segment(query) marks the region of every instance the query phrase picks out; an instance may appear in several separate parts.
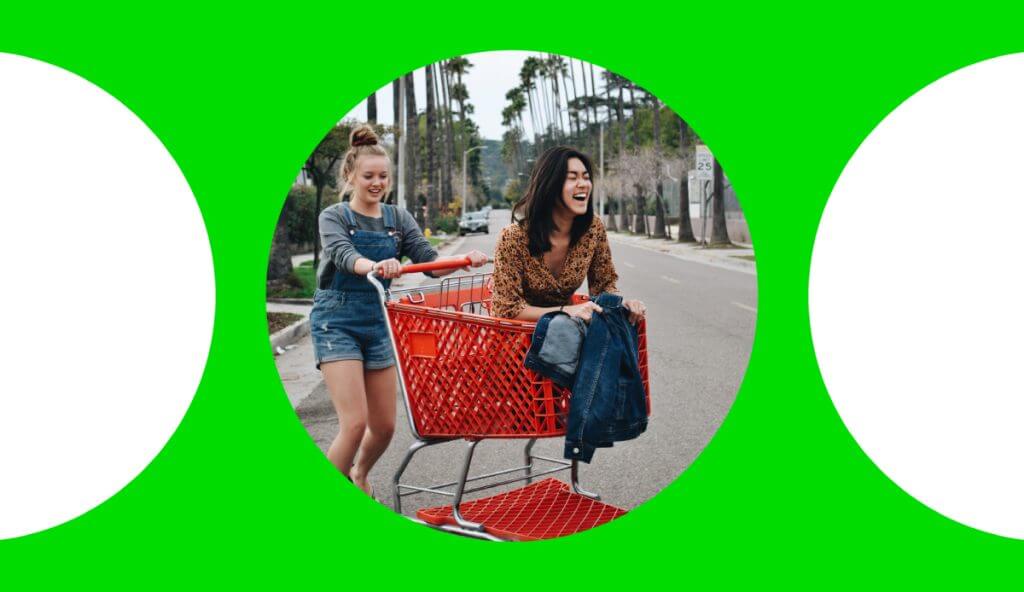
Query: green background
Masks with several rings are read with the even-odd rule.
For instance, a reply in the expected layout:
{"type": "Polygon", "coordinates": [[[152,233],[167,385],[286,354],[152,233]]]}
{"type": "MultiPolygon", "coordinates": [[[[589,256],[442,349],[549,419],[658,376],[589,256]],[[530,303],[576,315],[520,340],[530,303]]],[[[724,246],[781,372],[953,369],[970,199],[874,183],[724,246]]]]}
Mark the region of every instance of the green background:
{"type": "Polygon", "coordinates": [[[964,65],[1024,48],[1018,12],[974,3],[932,14],[927,7],[899,9],[895,3],[822,11],[707,3],[655,9],[642,4],[519,4],[429,2],[415,9],[384,3],[289,3],[273,10],[252,4],[229,8],[100,10],[59,7],[0,9],[0,50],[43,60],[85,77],[125,103],[160,137],[180,165],[202,209],[216,263],[217,314],[211,353],[200,388],[180,428],[147,470],[106,503],[75,520],[44,532],[0,542],[0,588],[53,586],[262,585],[356,589],[397,585],[412,589],[454,585],[490,588],[629,586],[640,582],[756,586],[1019,586],[1023,543],[972,530],[927,509],[890,482],[860,450],[837,416],[818,373],[810,337],[806,297],[809,259],[819,216],[843,165],[874,126],[900,102],[928,83],[964,65]],[[306,155],[330,126],[367,94],[409,70],[451,55],[498,49],[526,49],[571,55],[616,71],[653,92],[688,121],[722,161],[741,199],[757,249],[760,315],[751,363],[735,405],[718,433],[694,465],[669,488],[619,521],[580,535],[544,543],[500,545],[464,539],[416,526],[346,486],[306,434],[283,394],[268,347],[263,303],[266,262],[277,212],[306,155]]]}

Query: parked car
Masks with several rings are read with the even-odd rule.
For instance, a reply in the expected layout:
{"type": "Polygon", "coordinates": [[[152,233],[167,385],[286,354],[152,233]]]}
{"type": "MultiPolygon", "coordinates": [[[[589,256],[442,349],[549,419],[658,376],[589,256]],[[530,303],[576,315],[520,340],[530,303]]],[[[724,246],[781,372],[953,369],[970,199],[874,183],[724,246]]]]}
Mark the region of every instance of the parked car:
{"type": "Polygon", "coordinates": [[[482,232],[488,235],[489,231],[488,211],[466,212],[461,217],[459,224],[459,232],[460,236],[470,232],[482,232]]]}

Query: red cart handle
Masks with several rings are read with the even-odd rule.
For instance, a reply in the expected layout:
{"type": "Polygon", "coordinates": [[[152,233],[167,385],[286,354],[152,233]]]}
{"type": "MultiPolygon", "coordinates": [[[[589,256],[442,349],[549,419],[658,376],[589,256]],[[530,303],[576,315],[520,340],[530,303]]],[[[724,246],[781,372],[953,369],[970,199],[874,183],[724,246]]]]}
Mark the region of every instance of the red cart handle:
{"type": "Polygon", "coordinates": [[[430,262],[415,264],[402,265],[401,272],[403,274],[433,271],[458,268],[471,266],[471,259],[467,256],[459,259],[437,260],[430,262]]]}

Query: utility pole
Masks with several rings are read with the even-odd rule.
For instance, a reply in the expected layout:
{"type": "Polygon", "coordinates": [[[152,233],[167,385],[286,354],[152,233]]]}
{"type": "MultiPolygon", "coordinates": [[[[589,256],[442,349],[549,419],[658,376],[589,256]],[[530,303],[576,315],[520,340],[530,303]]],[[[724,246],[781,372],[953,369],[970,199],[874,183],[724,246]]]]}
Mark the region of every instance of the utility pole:
{"type": "Polygon", "coordinates": [[[478,146],[475,146],[464,151],[462,161],[462,187],[463,209],[464,213],[471,210],[468,209],[469,205],[468,201],[467,184],[468,156],[469,153],[482,148],[482,145],[478,146]]]}

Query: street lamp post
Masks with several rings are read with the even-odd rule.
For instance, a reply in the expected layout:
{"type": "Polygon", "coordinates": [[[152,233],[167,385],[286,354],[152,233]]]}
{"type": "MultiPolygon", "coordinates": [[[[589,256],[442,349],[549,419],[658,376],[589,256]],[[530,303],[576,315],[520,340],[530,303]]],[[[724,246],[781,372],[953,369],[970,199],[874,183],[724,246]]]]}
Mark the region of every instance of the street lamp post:
{"type": "Polygon", "coordinates": [[[463,210],[465,212],[468,205],[467,180],[467,168],[468,154],[483,147],[481,146],[475,146],[468,149],[463,152],[462,163],[462,171],[463,175],[462,184],[463,210]]]}

